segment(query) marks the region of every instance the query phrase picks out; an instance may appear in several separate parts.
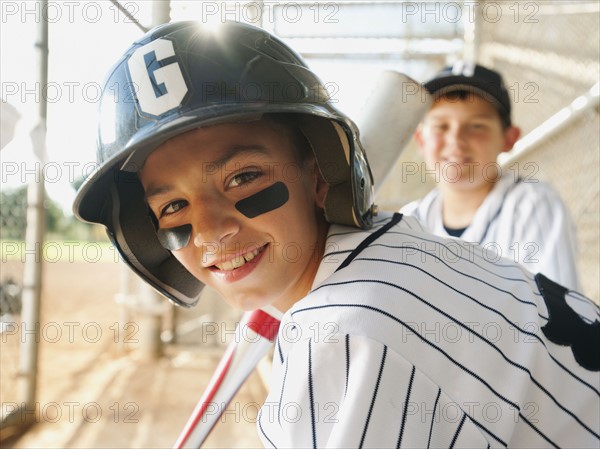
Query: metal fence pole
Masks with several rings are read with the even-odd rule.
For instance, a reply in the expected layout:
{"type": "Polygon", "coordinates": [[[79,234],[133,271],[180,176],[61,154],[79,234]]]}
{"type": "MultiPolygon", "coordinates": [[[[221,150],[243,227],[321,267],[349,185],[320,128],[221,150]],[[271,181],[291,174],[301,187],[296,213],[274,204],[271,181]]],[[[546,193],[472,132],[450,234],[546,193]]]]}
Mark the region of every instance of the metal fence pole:
{"type": "Polygon", "coordinates": [[[481,13],[479,2],[475,2],[472,0],[463,0],[463,22],[464,30],[463,39],[464,43],[463,52],[463,59],[472,62],[477,62],[479,58],[480,35],[481,31],[480,21],[479,17],[481,13]]]}
{"type": "MultiPolygon", "coordinates": [[[[43,173],[43,165],[46,160],[46,118],[47,106],[43,91],[47,83],[48,53],[48,22],[42,18],[39,22],[37,40],[35,46],[39,72],[39,79],[40,101],[38,111],[38,124],[31,134],[33,149],[40,163],[36,165],[36,176],[35,181],[29,185],[27,199],[26,254],[23,277],[22,310],[22,324],[24,337],[21,343],[20,369],[18,382],[20,395],[27,411],[35,411],[36,403],[38,355],[40,336],[40,304],[42,281],[44,227],[45,220],[44,205],[45,191],[43,173]]],[[[47,0],[37,0],[41,10],[47,10],[47,0]]],[[[27,417],[35,417],[35,413],[25,413],[27,417]]]]}
{"type": "MultiPolygon", "coordinates": [[[[161,338],[163,318],[169,306],[161,295],[149,286],[143,283],[140,288],[140,295],[137,310],[140,314],[140,350],[143,357],[147,359],[154,359],[159,357],[162,353],[162,342],[161,338]]],[[[170,2],[167,0],[159,0],[152,3],[152,27],[165,23],[170,22],[170,2]]]]}

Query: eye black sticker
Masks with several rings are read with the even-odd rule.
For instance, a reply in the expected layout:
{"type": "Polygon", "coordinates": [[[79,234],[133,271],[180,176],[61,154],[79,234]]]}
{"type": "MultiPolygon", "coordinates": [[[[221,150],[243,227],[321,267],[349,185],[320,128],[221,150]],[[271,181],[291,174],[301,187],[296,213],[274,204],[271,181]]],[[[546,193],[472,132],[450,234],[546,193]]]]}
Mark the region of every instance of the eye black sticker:
{"type": "Polygon", "coordinates": [[[553,343],[564,346],[570,346],[577,363],[589,371],[600,371],[600,351],[598,351],[598,343],[600,339],[600,323],[597,319],[592,323],[587,323],[567,304],[565,295],[569,290],[540,274],[536,274],[535,280],[548,308],[549,319],[546,325],[542,327],[543,334],[553,343]]]}
{"type": "Polygon", "coordinates": [[[187,246],[190,240],[192,231],[192,225],[190,224],[183,225],[171,228],[164,228],[156,230],[159,241],[164,248],[171,251],[175,251],[187,246]]]}
{"type": "Polygon", "coordinates": [[[257,193],[237,202],[235,206],[237,210],[249,218],[254,218],[259,215],[272,211],[284,205],[289,200],[289,192],[286,186],[283,182],[277,182],[272,185],[257,193]]]}

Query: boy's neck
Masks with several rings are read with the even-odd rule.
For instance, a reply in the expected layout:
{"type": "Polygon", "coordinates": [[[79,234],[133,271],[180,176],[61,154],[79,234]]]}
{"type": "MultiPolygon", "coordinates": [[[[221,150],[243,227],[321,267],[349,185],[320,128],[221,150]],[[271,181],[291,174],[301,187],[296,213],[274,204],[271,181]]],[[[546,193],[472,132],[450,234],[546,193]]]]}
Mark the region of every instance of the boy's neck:
{"type": "Polygon", "coordinates": [[[495,183],[486,183],[476,190],[460,190],[440,187],[442,198],[442,217],[444,226],[453,229],[460,229],[468,227],[471,223],[477,211],[493,187],[495,183]]]}

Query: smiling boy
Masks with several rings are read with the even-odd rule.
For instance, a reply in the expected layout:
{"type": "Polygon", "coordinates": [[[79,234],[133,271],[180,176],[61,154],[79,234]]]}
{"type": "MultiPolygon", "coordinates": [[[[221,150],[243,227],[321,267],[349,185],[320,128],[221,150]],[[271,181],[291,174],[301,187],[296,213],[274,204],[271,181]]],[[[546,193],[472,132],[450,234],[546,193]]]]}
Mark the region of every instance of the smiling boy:
{"type": "Polygon", "coordinates": [[[130,91],[118,100],[108,88],[102,103],[99,136],[99,170],[81,186],[73,209],[79,218],[104,225],[124,260],[149,284],[181,306],[194,306],[204,283],[214,288],[232,305],[246,310],[274,307],[283,313],[274,356],[271,389],[257,420],[257,428],[265,447],[540,447],[550,445],[593,447],[599,443],[598,309],[590,302],[542,276],[535,276],[516,264],[497,265],[485,259],[483,249],[428,234],[414,217],[375,212],[371,173],[354,123],[328,103],[323,84],[290,48],[264,30],[237,23],[225,23],[217,33],[190,21],[159,26],[133,45],[111,72],[105,86],[120,82],[130,91]]]}
{"type": "Polygon", "coordinates": [[[217,125],[187,132],[169,140],[148,156],[139,176],[150,208],[158,221],[158,227],[168,229],[189,223],[195,231],[193,241],[175,252],[177,259],[200,281],[215,288],[232,305],[243,310],[253,310],[270,304],[281,310],[288,310],[297,299],[304,297],[309,291],[324,250],[327,225],[323,215],[306,213],[312,209],[323,208],[326,185],[318,172],[314,158],[308,156],[306,147],[301,155],[287,126],[272,119],[263,119],[258,121],[217,125]],[[258,214],[245,212],[239,205],[244,202],[252,211],[262,207],[258,214]],[[266,198],[261,192],[271,189],[274,193],[266,198]],[[273,191],[273,185],[281,192],[273,191]]]}
{"type": "Polygon", "coordinates": [[[541,272],[552,279],[577,291],[581,290],[576,267],[576,242],[574,225],[567,209],[556,191],[549,185],[530,176],[516,177],[514,171],[501,168],[497,162],[499,155],[512,149],[520,134],[520,129],[512,124],[510,99],[501,75],[485,67],[459,61],[454,66],[445,68],[424,85],[434,95],[434,103],[415,133],[415,139],[429,173],[435,173],[437,187],[425,197],[402,208],[401,212],[419,217],[435,234],[445,237],[453,236],[482,245],[501,256],[517,261],[534,273],[541,272]]]}

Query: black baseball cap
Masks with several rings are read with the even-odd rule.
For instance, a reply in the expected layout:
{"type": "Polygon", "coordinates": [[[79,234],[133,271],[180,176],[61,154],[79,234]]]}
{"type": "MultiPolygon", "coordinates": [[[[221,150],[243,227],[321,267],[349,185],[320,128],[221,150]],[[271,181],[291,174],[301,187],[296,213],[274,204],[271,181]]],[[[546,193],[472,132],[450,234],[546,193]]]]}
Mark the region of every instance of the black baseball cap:
{"type": "Polygon", "coordinates": [[[434,99],[449,93],[459,91],[466,91],[477,95],[493,103],[496,107],[502,120],[507,126],[511,126],[511,104],[509,95],[504,83],[502,76],[497,72],[480,65],[469,63],[465,61],[459,61],[453,65],[446,67],[440,71],[430,80],[425,83],[424,87],[433,95],[434,99]]]}

